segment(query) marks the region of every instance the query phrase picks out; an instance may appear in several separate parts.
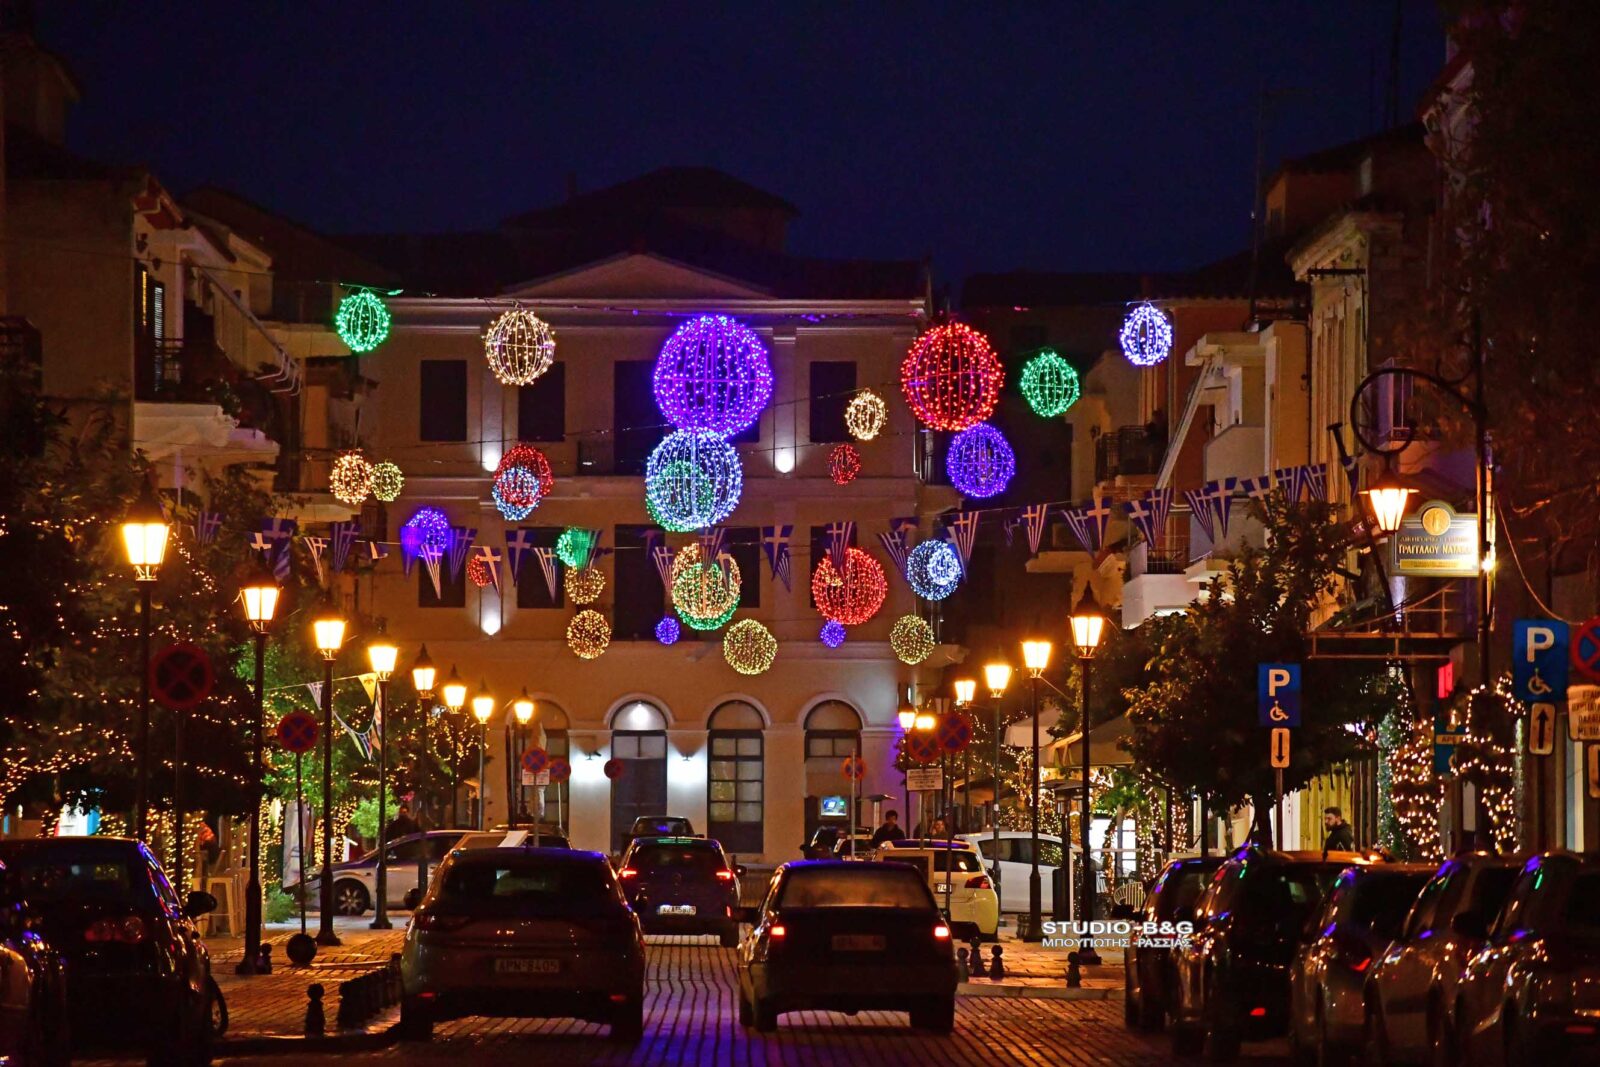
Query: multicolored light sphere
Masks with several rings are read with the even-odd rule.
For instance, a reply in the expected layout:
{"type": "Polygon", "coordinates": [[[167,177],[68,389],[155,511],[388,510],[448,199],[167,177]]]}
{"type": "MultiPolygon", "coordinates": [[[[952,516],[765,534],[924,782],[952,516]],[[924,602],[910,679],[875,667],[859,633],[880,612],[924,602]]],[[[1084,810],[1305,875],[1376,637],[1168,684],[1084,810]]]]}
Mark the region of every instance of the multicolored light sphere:
{"type": "Polygon", "coordinates": [[[567,568],[562,582],[567,596],[574,603],[580,605],[590,604],[598,600],[605,588],[605,575],[598,567],[589,566],[578,569],[567,568]]]}
{"type": "Polygon", "coordinates": [[[442,510],[431,506],[426,506],[418,509],[404,525],[402,532],[409,531],[414,535],[417,552],[425,550],[443,552],[448,548],[450,526],[448,518],[442,510]]]}
{"type": "Polygon", "coordinates": [[[915,416],[930,429],[958,431],[985,420],[994,411],[1004,380],[1004,369],[987,338],[981,333],[961,323],[947,323],[930,328],[915,340],[900,368],[903,392],[915,416]]]}
{"type": "Polygon", "coordinates": [[[351,292],[342,298],[335,314],[334,327],[340,339],[353,353],[373,352],[388,336],[391,328],[391,315],[384,303],[375,293],[364,289],[351,292]]]}
{"type": "Polygon", "coordinates": [[[1081,390],[1078,373],[1072,364],[1051,349],[1044,349],[1026,363],[1021,374],[1019,386],[1024,398],[1035,413],[1042,417],[1051,418],[1063,414],[1079,399],[1081,390]]]}
{"type": "Polygon", "coordinates": [[[859,441],[871,441],[886,427],[888,415],[887,405],[883,398],[875,392],[869,389],[858,393],[845,408],[845,421],[848,432],[859,441]]]}
{"type": "Polygon", "coordinates": [[[906,579],[913,591],[922,599],[936,602],[948,597],[958,588],[962,575],[962,566],[956,549],[949,542],[942,540],[926,540],[915,546],[908,555],[906,561],[906,579]]]}
{"type": "Polygon", "coordinates": [[[917,665],[927,659],[936,647],[934,633],[930,624],[920,616],[908,614],[897,620],[891,629],[890,638],[891,649],[900,660],[909,665],[917,665]]]}
{"type": "Polygon", "coordinates": [[[846,550],[843,574],[836,570],[831,559],[826,555],[817,563],[812,576],[812,594],[818,609],[824,618],[837,621],[846,626],[862,625],[873,617],[881,607],[887,594],[887,580],[878,561],[862,549],[851,547],[846,550]]]}
{"type": "Polygon", "coordinates": [[[486,332],[484,341],[485,355],[492,372],[500,383],[509,386],[521,386],[531,384],[546,372],[553,363],[556,344],[553,329],[530,311],[517,307],[506,311],[493,322],[486,332]]]}
{"type": "Polygon", "coordinates": [[[371,492],[374,480],[374,468],[360,450],[345,451],[337,457],[330,470],[330,493],[339,501],[353,507],[360,505],[371,492]]]}
{"type": "Polygon", "coordinates": [[[570,650],[582,659],[595,659],[605,652],[611,637],[611,630],[608,620],[600,612],[590,609],[585,609],[574,616],[566,630],[566,637],[570,650]]]}
{"type": "Polygon", "coordinates": [[[724,637],[723,652],[725,660],[737,672],[744,675],[759,675],[769,669],[774,661],[778,648],[778,642],[771,632],[759,621],[752,619],[744,619],[730,627],[724,637]]]}
{"type": "Polygon", "coordinates": [[[556,546],[556,555],[567,568],[577,569],[586,567],[592,557],[594,544],[594,535],[592,531],[575,527],[567,527],[559,537],[556,546]]]}
{"type": "Polygon", "coordinates": [[[481,589],[493,583],[493,577],[486,560],[479,556],[473,556],[467,560],[465,571],[466,576],[475,586],[481,589]]]}
{"type": "Polygon", "coordinates": [[[518,442],[505,452],[498,464],[496,470],[501,471],[516,467],[526,468],[539,479],[539,495],[541,499],[552,491],[555,481],[550,463],[546,455],[538,447],[522,442],[518,442]]]}
{"type": "Polygon", "coordinates": [[[769,401],[773,390],[773,373],[769,354],[756,332],[731,317],[706,314],[684,323],[664,344],[656,360],[652,387],[659,407],[668,420],[680,430],[704,430],[729,437],[753,425],[769,401]]]}
{"type": "Polygon", "coordinates": [[[383,461],[373,466],[372,493],[377,500],[387,503],[396,501],[403,491],[404,477],[401,467],[390,461],[383,461]]]}
{"type": "Polygon", "coordinates": [[[827,648],[839,648],[847,638],[847,629],[843,624],[833,619],[828,619],[822,626],[819,633],[819,639],[827,648]]]}
{"type": "Polygon", "coordinates": [[[988,423],[979,423],[959,433],[951,440],[946,459],[947,472],[952,484],[968,498],[988,498],[1003,492],[1015,472],[1015,459],[1013,451],[1001,432],[988,423]]]}
{"type": "Polygon", "coordinates": [[[844,486],[855,480],[861,469],[860,455],[854,447],[848,444],[838,444],[830,453],[828,466],[831,480],[837,485],[844,486]]]}
{"type": "Polygon", "coordinates": [[[654,519],[667,529],[676,532],[687,532],[715,525],[726,519],[738,505],[742,489],[742,465],[736,449],[720,436],[708,430],[678,430],[666,437],[647,458],[645,476],[647,506],[654,519]]]}
{"type": "Polygon", "coordinates": [[[1168,357],[1173,345],[1173,332],[1171,322],[1161,310],[1147,301],[1132,308],[1126,317],[1119,332],[1119,343],[1125,357],[1136,366],[1147,367],[1157,365],[1168,357]]]}
{"type": "Polygon", "coordinates": [[[656,625],[654,631],[657,641],[664,646],[674,645],[681,637],[681,626],[677,618],[671,615],[665,615],[656,625]]]}
{"type": "Polygon", "coordinates": [[[491,496],[500,514],[509,521],[521,521],[534,511],[541,499],[540,483],[536,475],[527,468],[514,465],[497,473],[491,486],[491,496]]]}
{"type": "Polygon", "coordinates": [[[739,606],[742,577],[737,563],[730,556],[718,561],[702,562],[701,546],[697,543],[683,547],[674,559],[670,573],[672,603],[682,621],[693,629],[707,631],[718,629],[729,621],[739,606]]]}

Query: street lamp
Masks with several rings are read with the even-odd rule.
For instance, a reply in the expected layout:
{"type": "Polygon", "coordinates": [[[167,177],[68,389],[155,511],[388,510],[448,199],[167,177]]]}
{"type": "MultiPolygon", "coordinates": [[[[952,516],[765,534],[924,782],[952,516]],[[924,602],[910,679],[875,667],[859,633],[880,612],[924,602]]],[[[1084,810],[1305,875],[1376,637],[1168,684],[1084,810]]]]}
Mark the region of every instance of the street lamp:
{"type": "Polygon", "coordinates": [[[467,687],[457,672],[456,668],[452,666],[451,673],[442,688],[442,692],[446,707],[452,712],[460,713],[466,703],[467,687]]]}
{"type": "Polygon", "coordinates": [[[479,767],[478,782],[477,829],[481,831],[485,828],[485,810],[486,792],[485,769],[485,752],[487,741],[487,723],[494,710],[494,699],[487,689],[486,682],[481,679],[478,690],[472,699],[473,714],[480,726],[479,767]]]}
{"type": "Polygon", "coordinates": [[[914,729],[920,732],[926,732],[935,729],[937,725],[937,717],[929,712],[919,711],[915,713],[914,722],[914,729]]]}
{"type": "MultiPolygon", "coordinates": [[[[428,711],[427,704],[432,698],[437,672],[424,644],[420,649],[411,669],[413,686],[418,695],[417,704],[419,744],[424,743],[428,724],[428,711]]],[[[418,849],[417,891],[419,902],[427,887],[427,863],[426,850],[418,849]]]]}
{"type": "Polygon", "coordinates": [[[898,711],[897,716],[899,725],[903,731],[908,731],[914,728],[917,715],[916,710],[911,707],[903,707],[898,711]]]}
{"type": "Polygon", "coordinates": [[[1042,918],[1042,893],[1039,866],[1039,851],[1040,768],[1039,759],[1040,725],[1038,710],[1038,682],[1049,665],[1053,647],[1049,640],[1033,639],[1022,642],[1023,659],[1031,680],[1031,789],[1030,822],[1031,855],[1029,885],[1029,908],[1027,929],[1019,932],[1024,941],[1041,941],[1043,937],[1042,918]]]}
{"type": "Polygon", "coordinates": [[[150,689],[149,682],[152,598],[151,591],[166,550],[169,527],[152,487],[147,480],[139,497],[128,510],[120,527],[126,558],[134,570],[140,597],[140,697],[137,742],[135,803],[135,836],[141,840],[146,840],[149,778],[149,751],[150,689]]]}
{"type": "Polygon", "coordinates": [[[385,636],[381,627],[379,634],[367,648],[369,664],[378,681],[377,693],[378,703],[376,712],[379,751],[377,848],[378,854],[375,882],[376,894],[375,917],[369,928],[381,930],[393,929],[387,914],[387,811],[386,804],[387,782],[387,735],[389,707],[387,696],[388,684],[397,663],[399,648],[385,636]]]}
{"type": "Polygon", "coordinates": [[[1367,497],[1378,531],[1386,535],[1392,535],[1400,528],[1409,498],[1416,490],[1403,484],[1392,472],[1387,470],[1376,482],[1361,491],[1362,495],[1367,497]]]}
{"type": "Polygon", "coordinates": [[[992,777],[994,793],[992,807],[992,826],[994,859],[991,876],[998,894],[1000,887],[1000,842],[999,809],[1001,797],[1000,768],[1001,742],[1001,703],[1014,671],[1008,662],[996,659],[986,664],[983,669],[986,687],[989,691],[994,717],[992,747],[992,777]]]}
{"type": "Polygon", "coordinates": [[[329,600],[313,621],[314,643],[324,659],[325,668],[322,692],[322,747],[323,769],[322,789],[323,813],[323,850],[320,892],[320,925],[316,940],[319,945],[334,946],[341,944],[333,928],[333,909],[334,905],[332,867],[333,831],[332,775],[331,771],[333,667],[344,641],[346,623],[329,600]]]}
{"type": "Polygon", "coordinates": [[[1081,822],[1080,831],[1083,873],[1081,920],[1085,923],[1079,953],[1080,964],[1098,965],[1101,961],[1088,936],[1089,924],[1093,922],[1095,907],[1094,889],[1095,879],[1090,856],[1090,738],[1089,697],[1092,660],[1103,638],[1106,616],[1094,596],[1091,586],[1086,583],[1084,593],[1071,617],[1071,628],[1081,668],[1081,822]]]}
{"type": "Polygon", "coordinates": [[[420,701],[430,698],[433,693],[437,672],[424,643],[411,669],[413,684],[420,701]]]}
{"type": "Polygon", "coordinates": [[[451,767],[451,807],[450,820],[452,824],[458,824],[459,817],[458,804],[458,795],[459,755],[454,746],[454,741],[457,736],[456,730],[461,721],[460,716],[467,699],[467,687],[453,664],[451,672],[441,690],[445,705],[450,715],[450,735],[452,742],[451,767]]]}
{"type": "Polygon", "coordinates": [[[241,589],[240,598],[247,619],[255,634],[253,780],[251,818],[249,830],[249,872],[246,889],[245,945],[243,958],[236,968],[236,974],[251,975],[256,973],[262,930],[262,895],[260,879],[260,807],[264,792],[263,750],[264,746],[264,658],[268,631],[275,616],[281,592],[272,573],[263,564],[254,578],[241,589]]]}
{"type": "Polygon", "coordinates": [[[519,818],[524,808],[520,761],[521,755],[527,748],[526,730],[532,720],[535,710],[535,703],[529,696],[524,686],[520,696],[512,701],[512,707],[516,724],[516,732],[515,736],[517,756],[513,761],[508,751],[508,763],[512,763],[511,770],[514,787],[510,795],[510,806],[519,818]]]}
{"type": "Polygon", "coordinates": [[[957,704],[961,706],[968,706],[973,702],[976,692],[977,682],[972,679],[958,679],[953,682],[953,687],[957,704]]]}

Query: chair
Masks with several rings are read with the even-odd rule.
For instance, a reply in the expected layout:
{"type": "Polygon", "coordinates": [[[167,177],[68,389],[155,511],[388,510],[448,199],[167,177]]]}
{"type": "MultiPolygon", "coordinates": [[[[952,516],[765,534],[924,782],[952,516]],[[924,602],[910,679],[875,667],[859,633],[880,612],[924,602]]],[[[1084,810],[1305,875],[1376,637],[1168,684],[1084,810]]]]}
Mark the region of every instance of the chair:
{"type": "Polygon", "coordinates": [[[239,908],[243,898],[243,890],[239,876],[241,872],[223,871],[206,878],[206,891],[217,899],[218,907],[206,916],[206,936],[217,936],[225,925],[227,936],[238,936],[244,926],[239,908]]]}

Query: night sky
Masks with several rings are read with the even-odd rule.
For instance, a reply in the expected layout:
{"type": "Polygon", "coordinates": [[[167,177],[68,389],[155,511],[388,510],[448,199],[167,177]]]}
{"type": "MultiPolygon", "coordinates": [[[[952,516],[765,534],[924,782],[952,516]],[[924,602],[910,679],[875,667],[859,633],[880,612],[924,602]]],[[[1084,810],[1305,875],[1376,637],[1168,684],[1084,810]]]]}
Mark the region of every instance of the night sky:
{"type": "MultiPolygon", "coordinates": [[[[1064,3],[542,4],[502,2],[180,3],[41,2],[39,37],[66,58],[85,91],[68,131],[73,148],[107,162],[147,164],[173,190],[216,182],[326,232],[486,228],[505,216],[561,199],[570,173],[588,190],[667,164],[710,164],[792,201],[803,211],[792,232],[793,251],[826,256],[934,257],[941,278],[1012,268],[1068,270],[1162,269],[1188,267],[1247,245],[1258,89],[1292,90],[1271,113],[1268,163],[1366,135],[1382,117],[1393,3],[1388,0],[1064,3]]],[[[1432,3],[1405,0],[1399,95],[1402,121],[1410,117],[1444,59],[1440,16],[1432,3]]]]}

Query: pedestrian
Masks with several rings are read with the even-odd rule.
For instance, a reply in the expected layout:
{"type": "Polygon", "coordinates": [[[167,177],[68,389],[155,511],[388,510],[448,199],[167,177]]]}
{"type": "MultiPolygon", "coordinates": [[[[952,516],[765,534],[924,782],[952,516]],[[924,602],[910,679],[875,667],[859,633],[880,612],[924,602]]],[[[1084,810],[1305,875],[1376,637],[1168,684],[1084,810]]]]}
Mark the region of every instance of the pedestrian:
{"type": "Polygon", "coordinates": [[[928,839],[935,840],[939,840],[946,839],[949,835],[947,824],[943,816],[934,818],[928,839]]]}
{"type": "Polygon", "coordinates": [[[1355,847],[1353,828],[1343,819],[1341,809],[1336,806],[1330,806],[1324,809],[1323,821],[1327,834],[1323,849],[1324,859],[1331,851],[1353,851],[1355,847]]]}
{"type": "Polygon", "coordinates": [[[906,836],[905,831],[898,825],[898,813],[892,809],[885,813],[884,822],[873,833],[870,841],[871,847],[876,848],[887,842],[904,840],[906,836]]]}
{"type": "Polygon", "coordinates": [[[399,807],[394,818],[390,822],[386,830],[386,840],[392,841],[421,832],[420,824],[414,819],[408,804],[402,803],[399,807]]]}

